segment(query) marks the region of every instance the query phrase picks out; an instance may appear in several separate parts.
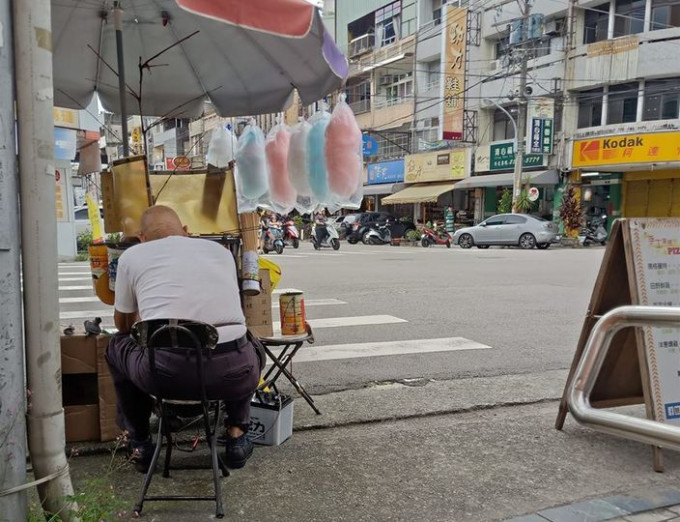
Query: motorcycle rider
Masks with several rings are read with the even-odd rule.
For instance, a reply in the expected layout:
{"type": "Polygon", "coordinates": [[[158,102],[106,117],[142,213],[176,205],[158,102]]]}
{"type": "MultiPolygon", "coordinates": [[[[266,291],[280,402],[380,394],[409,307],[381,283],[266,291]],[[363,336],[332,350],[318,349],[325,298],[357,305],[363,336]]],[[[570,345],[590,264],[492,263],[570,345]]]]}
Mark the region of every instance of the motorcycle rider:
{"type": "Polygon", "coordinates": [[[324,211],[319,211],[321,212],[317,212],[314,218],[315,230],[317,243],[320,245],[323,241],[328,235],[326,220],[324,211]]]}

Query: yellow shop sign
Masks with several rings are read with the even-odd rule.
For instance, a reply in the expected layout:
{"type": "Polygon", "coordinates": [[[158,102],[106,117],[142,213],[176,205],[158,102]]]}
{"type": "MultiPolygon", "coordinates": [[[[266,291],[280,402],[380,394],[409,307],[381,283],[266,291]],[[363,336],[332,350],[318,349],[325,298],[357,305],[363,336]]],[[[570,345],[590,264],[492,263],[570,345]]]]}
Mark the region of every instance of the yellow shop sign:
{"type": "Polygon", "coordinates": [[[628,134],[574,141],[573,147],[572,166],[577,167],[584,167],[608,165],[663,162],[680,161],[680,132],[671,132],[667,133],[628,134]]]}
{"type": "Polygon", "coordinates": [[[468,176],[470,169],[470,158],[471,156],[469,148],[461,148],[452,150],[443,150],[434,152],[408,155],[404,156],[405,170],[405,183],[414,183],[457,180],[468,176]]]}

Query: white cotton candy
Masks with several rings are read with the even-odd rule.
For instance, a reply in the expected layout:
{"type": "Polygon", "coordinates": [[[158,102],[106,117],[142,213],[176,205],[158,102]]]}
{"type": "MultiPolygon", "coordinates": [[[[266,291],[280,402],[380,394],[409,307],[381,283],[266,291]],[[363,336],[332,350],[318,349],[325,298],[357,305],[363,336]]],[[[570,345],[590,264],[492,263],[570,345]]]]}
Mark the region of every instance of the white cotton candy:
{"type": "Polygon", "coordinates": [[[218,168],[226,168],[235,158],[235,153],[237,146],[237,141],[230,128],[221,125],[213,131],[208,148],[206,159],[206,163],[214,166],[218,168]]]}

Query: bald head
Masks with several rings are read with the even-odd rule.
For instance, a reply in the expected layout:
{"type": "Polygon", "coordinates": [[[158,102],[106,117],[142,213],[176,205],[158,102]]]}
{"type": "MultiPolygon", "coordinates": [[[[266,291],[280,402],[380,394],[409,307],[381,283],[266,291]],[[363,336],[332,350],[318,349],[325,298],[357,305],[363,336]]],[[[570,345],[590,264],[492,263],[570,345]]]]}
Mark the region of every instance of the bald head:
{"type": "Polygon", "coordinates": [[[143,242],[161,239],[170,236],[187,236],[187,227],[183,227],[179,217],[174,210],[169,207],[160,205],[149,207],[141,217],[141,229],[140,240],[143,242]]]}

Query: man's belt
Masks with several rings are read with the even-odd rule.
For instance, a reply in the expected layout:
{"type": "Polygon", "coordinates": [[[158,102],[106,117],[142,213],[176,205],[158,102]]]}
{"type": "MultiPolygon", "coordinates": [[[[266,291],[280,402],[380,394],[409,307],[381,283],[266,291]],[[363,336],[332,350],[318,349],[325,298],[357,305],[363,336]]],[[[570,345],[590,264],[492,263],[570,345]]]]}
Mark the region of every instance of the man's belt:
{"type": "Polygon", "coordinates": [[[243,347],[249,343],[248,339],[246,334],[244,336],[232,341],[217,344],[212,352],[214,354],[226,353],[232,351],[237,350],[243,347]]]}

